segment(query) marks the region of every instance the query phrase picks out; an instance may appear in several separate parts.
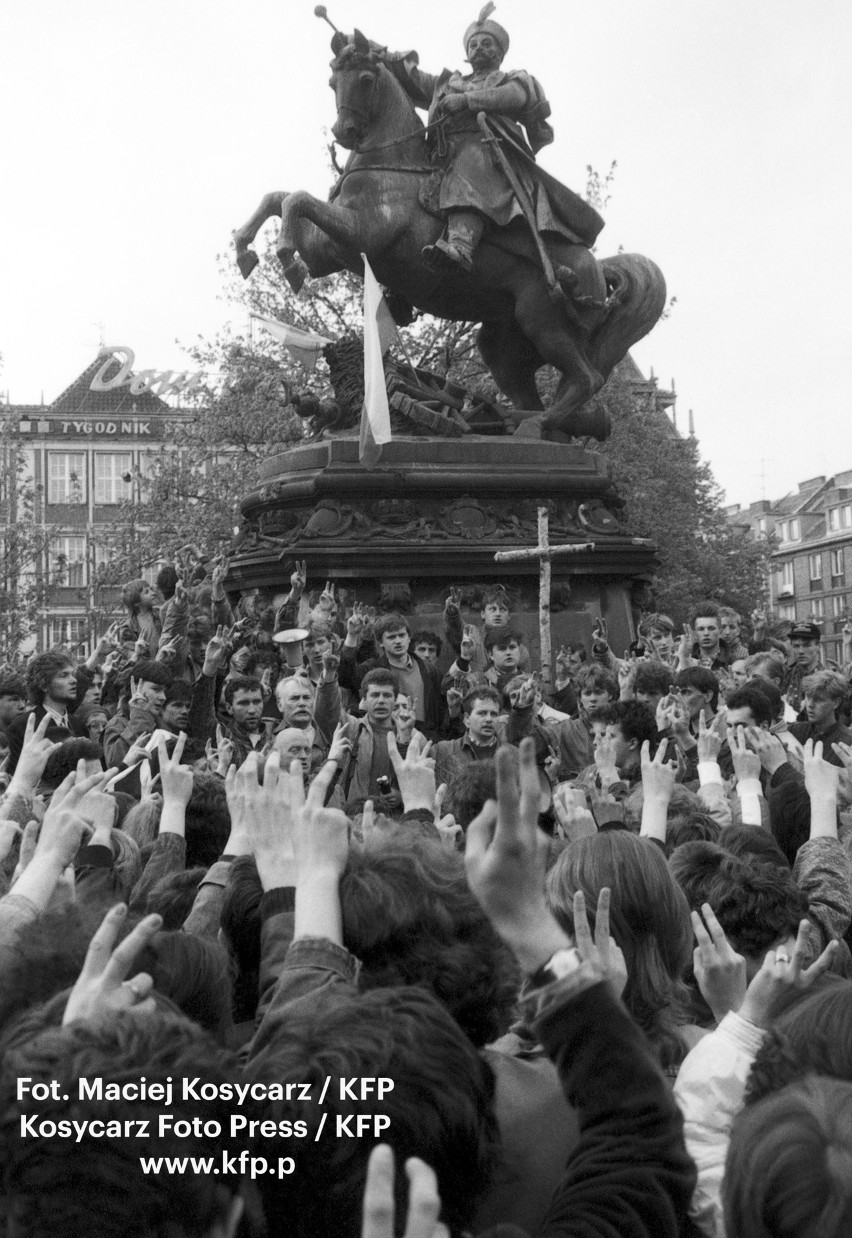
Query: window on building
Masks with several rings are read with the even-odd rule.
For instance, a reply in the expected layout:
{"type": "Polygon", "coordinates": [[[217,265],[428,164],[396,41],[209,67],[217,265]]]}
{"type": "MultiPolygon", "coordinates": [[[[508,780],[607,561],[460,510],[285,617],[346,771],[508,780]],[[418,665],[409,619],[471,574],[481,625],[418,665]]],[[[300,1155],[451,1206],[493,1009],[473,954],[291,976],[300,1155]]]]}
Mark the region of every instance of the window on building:
{"type": "Polygon", "coordinates": [[[841,526],[841,515],[842,509],[838,507],[829,510],[828,515],[828,523],[829,531],[834,532],[840,530],[841,526]]]}
{"type": "Polygon", "coordinates": [[[765,536],[768,530],[767,519],[766,517],[761,517],[758,521],[758,531],[761,535],[765,536]]]}
{"type": "Polygon", "coordinates": [[[846,597],[842,594],[837,594],[832,597],[832,614],[834,618],[841,618],[845,616],[846,610],[846,597]]]}
{"type": "Polygon", "coordinates": [[[77,535],[62,535],[51,539],[50,548],[50,580],[51,584],[76,587],[84,586],[87,582],[86,557],[86,537],[77,535]]]}
{"type": "Polygon", "coordinates": [[[779,588],[781,593],[789,593],[793,592],[794,586],[794,581],[793,560],[784,562],[781,566],[780,579],[780,584],[779,588]]]}
{"type": "Polygon", "coordinates": [[[123,475],[132,472],[132,453],[95,453],[95,503],[99,505],[115,505],[132,497],[131,483],[124,480],[123,475]]]}
{"type": "Polygon", "coordinates": [[[811,602],[811,614],[814,619],[820,619],[824,618],[825,611],[824,600],[823,598],[814,598],[811,602]]]}
{"type": "Polygon", "coordinates": [[[844,557],[843,548],[830,551],[830,568],[832,579],[844,576],[844,557]]]}
{"type": "Polygon", "coordinates": [[[843,528],[852,528],[852,504],[846,504],[842,509],[842,524],[843,528]]]}
{"type": "Polygon", "coordinates": [[[793,541],[799,540],[801,535],[801,528],[799,519],[795,518],[790,520],[790,540],[793,541]]]}
{"type": "Polygon", "coordinates": [[[88,641],[88,622],[85,617],[53,616],[49,624],[51,646],[60,645],[73,649],[78,649],[86,645],[88,641]]]}
{"type": "Polygon", "coordinates": [[[817,582],[822,583],[822,553],[816,553],[808,556],[809,578],[812,584],[817,582]]]}
{"type": "Polygon", "coordinates": [[[783,621],[795,621],[796,617],[795,602],[787,602],[779,605],[778,610],[779,618],[783,621]]]}
{"type": "Polygon", "coordinates": [[[47,503],[52,504],[83,504],[86,500],[86,457],[84,453],[70,453],[48,452],[48,486],[47,503]]]}

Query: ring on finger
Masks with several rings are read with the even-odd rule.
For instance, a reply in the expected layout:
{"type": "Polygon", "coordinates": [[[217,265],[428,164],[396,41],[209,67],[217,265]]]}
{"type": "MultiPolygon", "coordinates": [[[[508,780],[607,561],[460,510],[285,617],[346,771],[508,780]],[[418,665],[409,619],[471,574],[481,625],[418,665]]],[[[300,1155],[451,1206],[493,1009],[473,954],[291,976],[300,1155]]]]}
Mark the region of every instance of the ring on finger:
{"type": "Polygon", "coordinates": [[[129,989],[132,994],[133,994],[134,1000],[138,1001],[142,999],[144,995],[140,988],[136,984],[133,980],[127,980],[129,981],[124,981],[122,987],[129,989]]]}

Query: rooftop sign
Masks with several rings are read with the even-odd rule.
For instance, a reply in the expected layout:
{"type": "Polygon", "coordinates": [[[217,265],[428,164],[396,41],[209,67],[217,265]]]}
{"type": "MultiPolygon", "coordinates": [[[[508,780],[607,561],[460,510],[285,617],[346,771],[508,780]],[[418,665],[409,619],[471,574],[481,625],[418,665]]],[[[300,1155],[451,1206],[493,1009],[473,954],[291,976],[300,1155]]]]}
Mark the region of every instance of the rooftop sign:
{"type": "Polygon", "coordinates": [[[203,381],[204,375],[202,371],[193,372],[159,371],[148,369],[133,372],[135,357],[133,350],[126,346],[102,347],[98,355],[107,358],[92,379],[90,386],[91,391],[105,392],[128,386],[131,394],[136,395],[148,391],[161,398],[171,395],[186,395],[203,381]],[[107,374],[117,361],[120,368],[108,378],[107,374]],[[116,354],[124,357],[123,363],[116,354]]]}

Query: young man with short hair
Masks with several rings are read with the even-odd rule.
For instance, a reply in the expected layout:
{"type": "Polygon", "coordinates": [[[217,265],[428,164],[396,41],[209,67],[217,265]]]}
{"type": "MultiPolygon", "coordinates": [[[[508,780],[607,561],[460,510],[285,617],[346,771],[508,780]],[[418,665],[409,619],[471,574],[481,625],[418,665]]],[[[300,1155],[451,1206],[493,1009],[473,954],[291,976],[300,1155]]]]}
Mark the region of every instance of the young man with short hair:
{"type": "Polygon", "coordinates": [[[803,745],[810,739],[823,742],[823,760],[841,767],[844,763],[834,750],[833,745],[839,743],[852,744],[852,730],[839,723],[838,714],[849,691],[849,686],[842,674],[825,669],[803,679],[802,684],[807,721],[795,723],[790,726],[790,732],[803,745]]]}
{"type": "MultiPolygon", "coordinates": [[[[74,662],[68,653],[59,647],[34,656],[26,667],[26,682],[29,693],[35,704],[34,712],[36,727],[47,714],[50,719],[45,738],[53,742],[60,742],[73,737],[69,714],[76,700],[77,688],[74,662]]],[[[21,751],[30,711],[16,715],[8,725],[7,732],[9,747],[8,774],[14,773],[21,751]]]]}
{"type": "Polygon", "coordinates": [[[421,629],[411,634],[411,646],[413,653],[423,660],[435,665],[440,656],[443,645],[441,637],[427,629],[421,629]]]}
{"type": "MultiPolygon", "coordinates": [[[[488,670],[489,663],[485,639],[492,630],[509,628],[511,618],[506,591],[501,584],[484,589],[480,606],[481,629],[474,623],[463,625],[459,600],[459,590],[454,589],[445,604],[444,616],[445,632],[449,643],[456,652],[460,652],[463,637],[466,631],[473,642],[473,650],[469,658],[471,671],[482,674],[488,670]]],[[[518,669],[527,671],[530,667],[530,656],[528,650],[521,639],[518,669]]]]}
{"type": "Polygon", "coordinates": [[[143,735],[152,733],[160,724],[167,697],[167,689],[173,683],[172,675],[163,662],[139,661],[131,668],[133,673],[126,686],[131,695],[126,699],[127,713],[120,709],[107,725],[103,737],[103,746],[108,766],[119,766],[136,741],[143,735]]]}
{"type": "Polygon", "coordinates": [[[220,705],[220,711],[223,733],[234,745],[232,761],[239,768],[251,751],[262,753],[268,744],[267,730],[263,723],[263,691],[257,680],[250,676],[239,675],[227,678],[224,685],[220,705]]]}
{"type": "Polygon", "coordinates": [[[602,716],[603,712],[619,698],[618,682],[612,672],[594,663],[583,668],[577,678],[577,688],[579,695],[579,717],[555,724],[545,724],[555,743],[560,758],[558,780],[563,781],[577,777],[594,760],[593,722],[602,716]]]}
{"type": "Polygon", "coordinates": [[[411,639],[409,622],[399,611],[382,615],[375,623],[374,634],[380,650],[378,658],[356,665],[358,635],[347,626],[347,635],[341,650],[340,669],[340,684],[360,698],[364,676],[373,669],[382,668],[392,671],[399,686],[397,690],[413,700],[418,729],[431,738],[436,738],[440,731],[442,719],[441,676],[434,664],[423,659],[410,651],[411,639]]]}
{"type": "Polygon", "coordinates": [[[799,719],[804,721],[804,698],[803,681],[820,669],[821,660],[821,630],[815,623],[801,622],[794,624],[789,633],[789,641],[792,657],[792,663],[787,676],[786,697],[792,708],[798,712],[799,719]]]}
{"type": "Polygon", "coordinates": [[[499,739],[502,708],[501,693],[489,686],[473,687],[462,701],[465,734],[462,738],[437,742],[433,753],[436,763],[435,770],[436,784],[449,783],[458,768],[471,762],[491,759],[495,755],[499,739]]]}
{"type": "MultiPolygon", "coordinates": [[[[359,717],[342,711],[340,715],[345,728],[342,738],[349,741],[349,752],[342,760],[340,779],[340,794],[347,807],[371,798],[382,809],[391,810],[401,802],[386,740],[394,727],[394,713],[400,688],[396,673],[387,667],[375,667],[365,674],[361,683],[360,707],[363,712],[359,717]]],[[[337,668],[328,666],[324,674],[326,688],[337,681],[337,668]]],[[[400,753],[407,751],[407,743],[400,742],[400,753]]]]}
{"type": "Polygon", "coordinates": [[[594,748],[594,763],[581,772],[574,784],[585,789],[591,782],[618,799],[625,797],[641,779],[641,756],[643,743],[648,742],[653,752],[657,739],[657,728],[655,716],[648,707],[635,700],[619,700],[607,707],[593,722],[594,748]]]}

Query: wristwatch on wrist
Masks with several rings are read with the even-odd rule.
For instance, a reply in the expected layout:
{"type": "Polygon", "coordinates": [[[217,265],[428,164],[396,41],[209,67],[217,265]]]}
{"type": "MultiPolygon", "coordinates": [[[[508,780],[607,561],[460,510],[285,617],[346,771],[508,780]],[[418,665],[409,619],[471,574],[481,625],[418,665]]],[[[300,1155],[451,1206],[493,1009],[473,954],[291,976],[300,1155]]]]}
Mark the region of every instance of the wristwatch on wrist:
{"type": "Polygon", "coordinates": [[[579,969],[582,964],[582,959],[576,946],[560,948],[534,973],[529,977],[527,983],[529,988],[539,988],[558,980],[563,979],[579,969]]]}

